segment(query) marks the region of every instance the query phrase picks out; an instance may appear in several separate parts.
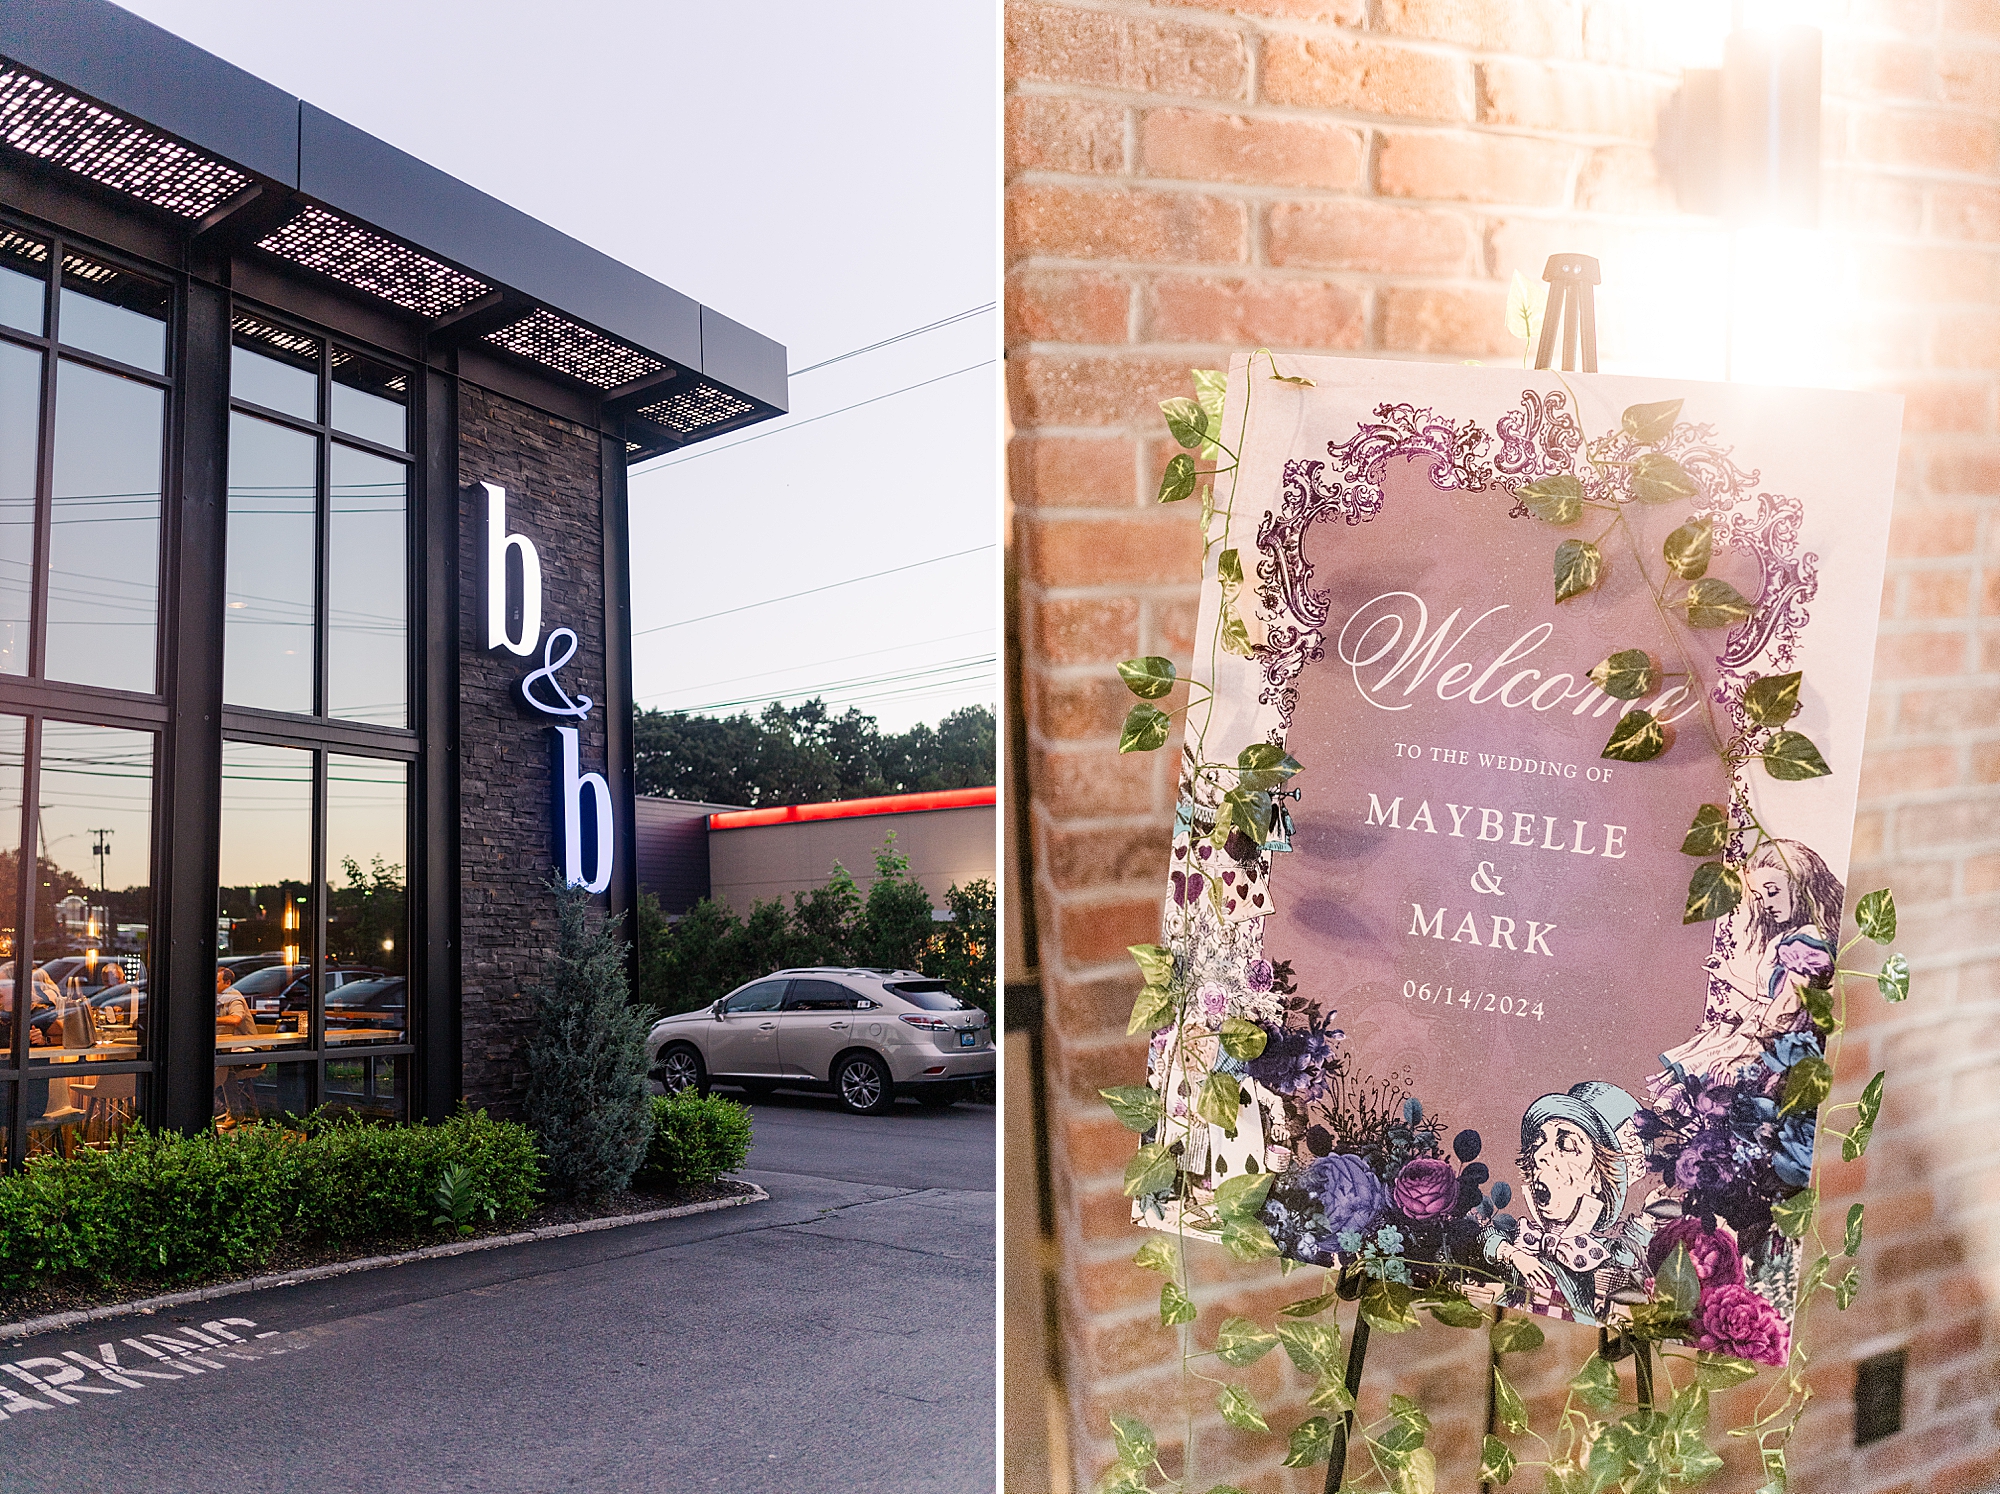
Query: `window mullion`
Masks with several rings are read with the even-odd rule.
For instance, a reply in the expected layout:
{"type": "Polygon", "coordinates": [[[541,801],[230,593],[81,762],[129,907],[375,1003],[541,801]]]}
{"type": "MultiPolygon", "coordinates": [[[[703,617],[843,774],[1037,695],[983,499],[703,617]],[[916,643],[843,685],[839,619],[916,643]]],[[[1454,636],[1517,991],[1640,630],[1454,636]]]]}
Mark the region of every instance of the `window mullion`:
{"type": "Polygon", "coordinates": [[[45,643],[51,537],[53,475],[57,411],[57,390],[61,273],[64,249],[60,240],[51,240],[49,257],[50,267],[45,318],[47,337],[42,380],[32,571],[30,579],[29,677],[39,679],[45,675],[45,643]]]}
{"type": "Polygon", "coordinates": [[[325,862],[327,840],[328,754],[324,748],[313,749],[312,836],[312,864],[314,875],[308,903],[311,921],[310,966],[310,1025],[309,1050],[317,1056],[310,1065],[308,1104],[315,1109],[323,1100],[324,1091],[326,926],[329,900],[327,868],[325,862]]]}

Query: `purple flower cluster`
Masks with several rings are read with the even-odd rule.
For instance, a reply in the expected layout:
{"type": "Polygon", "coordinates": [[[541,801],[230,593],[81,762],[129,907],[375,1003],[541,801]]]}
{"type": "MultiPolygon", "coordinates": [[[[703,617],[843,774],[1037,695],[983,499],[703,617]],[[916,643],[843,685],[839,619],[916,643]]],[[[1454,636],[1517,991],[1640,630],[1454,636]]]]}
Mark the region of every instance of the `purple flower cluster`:
{"type": "Polygon", "coordinates": [[[1305,1026],[1266,1026],[1267,1043],[1261,1055],[1245,1064],[1246,1073],[1264,1087],[1306,1103],[1321,1098],[1329,1085],[1340,1033],[1329,1025],[1334,1013],[1329,1011],[1312,1015],[1305,1026]]]}
{"type": "Polygon", "coordinates": [[[1418,1157],[1405,1162],[1396,1173],[1390,1195],[1396,1209],[1409,1220],[1420,1222],[1434,1219],[1446,1214],[1458,1197],[1458,1175],[1449,1163],[1439,1158],[1418,1157]]]}
{"type": "Polygon", "coordinates": [[[1378,1177],[1360,1157],[1334,1152],[1313,1162],[1306,1170],[1306,1186],[1327,1217],[1329,1235],[1336,1237],[1345,1232],[1367,1233],[1389,1204],[1389,1197],[1378,1177]]]}

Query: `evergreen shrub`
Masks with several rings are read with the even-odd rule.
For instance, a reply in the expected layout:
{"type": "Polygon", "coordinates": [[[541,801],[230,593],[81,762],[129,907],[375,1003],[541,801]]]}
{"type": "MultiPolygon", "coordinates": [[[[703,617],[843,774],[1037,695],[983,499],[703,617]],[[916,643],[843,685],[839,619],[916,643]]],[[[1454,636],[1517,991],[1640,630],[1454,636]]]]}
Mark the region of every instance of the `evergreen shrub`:
{"type": "Polygon", "coordinates": [[[752,1118],[748,1107],[720,1096],[701,1096],[690,1090],[671,1096],[655,1097],[652,1102],[652,1135],[640,1177],[651,1185],[678,1190],[704,1187],[743,1165],[752,1144],[752,1118]]]}

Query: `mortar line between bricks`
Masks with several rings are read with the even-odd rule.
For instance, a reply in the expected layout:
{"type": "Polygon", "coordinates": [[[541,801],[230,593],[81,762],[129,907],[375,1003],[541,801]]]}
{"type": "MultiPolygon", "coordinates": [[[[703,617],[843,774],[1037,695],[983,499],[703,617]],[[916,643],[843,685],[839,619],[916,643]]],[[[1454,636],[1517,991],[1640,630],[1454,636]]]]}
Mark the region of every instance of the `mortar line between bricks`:
{"type": "Polygon", "coordinates": [[[0,1325],[0,1338],[24,1338],[88,1323],[311,1282],[376,1269],[450,1257],[510,1246],[701,1214],[769,1200],[770,1194],[753,1183],[751,1194],[634,1214],[541,1227],[531,1230],[453,1242],[271,1275],[258,1275],[209,1286],[0,1325]]]}

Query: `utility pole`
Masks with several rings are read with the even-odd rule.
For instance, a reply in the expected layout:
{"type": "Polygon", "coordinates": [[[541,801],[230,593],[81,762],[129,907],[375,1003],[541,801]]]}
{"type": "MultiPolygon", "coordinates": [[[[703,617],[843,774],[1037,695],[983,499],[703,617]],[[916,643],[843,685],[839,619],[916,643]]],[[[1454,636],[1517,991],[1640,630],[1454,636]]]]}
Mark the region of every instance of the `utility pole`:
{"type": "Polygon", "coordinates": [[[106,862],[111,852],[110,839],[114,832],[112,828],[98,828],[88,831],[95,838],[91,853],[98,858],[100,903],[102,910],[103,926],[99,938],[107,949],[111,944],[111,937],[106,880],[106,862]]]}

